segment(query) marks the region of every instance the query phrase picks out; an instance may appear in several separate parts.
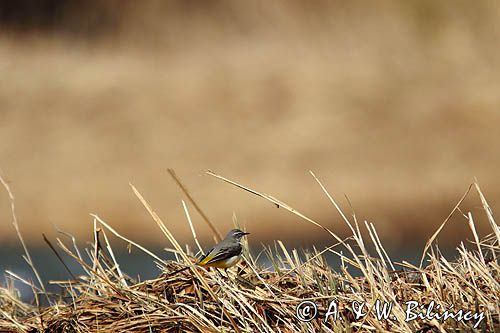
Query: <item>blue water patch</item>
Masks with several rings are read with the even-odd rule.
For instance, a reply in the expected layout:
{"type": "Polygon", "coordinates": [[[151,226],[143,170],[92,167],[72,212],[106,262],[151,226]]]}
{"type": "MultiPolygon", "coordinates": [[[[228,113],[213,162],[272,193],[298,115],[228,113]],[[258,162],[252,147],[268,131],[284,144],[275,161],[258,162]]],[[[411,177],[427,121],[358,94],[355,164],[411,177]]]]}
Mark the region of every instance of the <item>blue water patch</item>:
{"type": "MultiPolygon", "coordinates": [[[[45,248],[33,248],[30,252],[33,262],[47,291],[56,295],[61,294],[61,287],[50,283],[48,281],[71,280],[72,276],[53,252],[47,246],[45,248]]],[[[130,253],[122,246],[112,249],[123,273],[138,281],[157,278],[160,273],[154,258],[134,247],[130,253]]],[[[29,282],[34,281],[35,285],[39,285],[33,272],[23,258],[23,250],[19,247],[0,247],[0,271],[4,277],[0,281],[0,285],[5,287],[8,275],[5,271],[10,271],[29,282]]],[[[387,249],[392,262],[400,262],[405,261],[418,266],[421,258],[421,252],[397,249],[387,249]]],[[[57,250],[73,275],[78,276],[85,273],[80,264],[59,249],[57,250]]],[[[34,302],[34,296],[30,286],[16,280],[13,285],[20,291],[22,300],[26,302],[34,302]]],[[[327,251],[324,255],[330,267],[336,271],[340,271],[341,259],[335,254],[327,251]]],[[[174,256],[160,248],[147,248],[164,260],[174,260],[174,256]]],[[[271,269],[272,265],[266,255],[261,255],[258,264],[271,269]]],[[[452,260],[456,253],[453,249],[448,249],[442,253],[448,258],[452,260]]],[[[92,265],[86,252],[80,248],[82,256],[88,264],[92,265]]],[[[362,273],[350,267],[349,272],[354,276],[358,276],[362,273]]],[[[300,254],[299,257],[304,261],[304,255],[300,254]]],[[[283,253],[277,253],[282,257],[283,253]]]]}

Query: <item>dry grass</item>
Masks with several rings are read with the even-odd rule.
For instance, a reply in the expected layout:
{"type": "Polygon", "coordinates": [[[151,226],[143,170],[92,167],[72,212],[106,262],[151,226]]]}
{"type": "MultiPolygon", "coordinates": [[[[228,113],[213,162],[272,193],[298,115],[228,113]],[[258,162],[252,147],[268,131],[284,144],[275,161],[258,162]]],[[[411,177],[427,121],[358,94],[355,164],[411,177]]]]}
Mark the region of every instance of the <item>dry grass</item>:
{"type": "MultiPolygon", "coordinates": [[[[492,233],[480,239],[471,213],[462,212],[459,202],[451,214],[460,214],[468,223],[474,240],[460,245],[457,249],[457,257],[452,263],[440,255],[438,247],[432,242],[444,228],[440,228],[423,252],[423,264],[419,267],[406,263],[393,263],[384,249],[373,225],[366,223],[359,225],[355,215],[349,220],[317,177],[313,176],[351,231],[351,238],[342,239],[329,229],[272,196],[258,192],[218,175],[210,174],[257,195],[300,217],[303,221],[321,228],[335,243],[322,250],[302,251],[296,250],[288,251],[281,241],[276,241],[275,249],[265,248],[263,252],[273,267],[262,267],[256,258],[245,252],[245,260],[226,276],[217,271],[192,266],[194,251],[181,245],[137,189],[132,185],[133,191],[171,245],[178,260],[166,262],[132,240],[125,237],[96,215],[94,215],[94,240],[91,248],[80,251],[74,242],[67,244],[57,238],[58,246],[65,254],[78,262],[86,273],[69,281],[50,281],[62,287],[61,295],[48,295],[42,292],[43,287],[35,283],[31,284],[38,298],[47,296],[51,306],[32,306],[19,301],[19,295],[10,287],[0,288],[0,329],[9,332],[212,332],[383,332],[444,332],[455,331],[494,332],[499,330],[500,298],[500,230],[478,185],[473,187],[483,204],[492,233]],[[135,281],[123,273],[123,268],[115,259],[108,237],[108,232],[151,255],[163,272],[157,279],[140,282],[135,281]],[[472,329],[473,321],[437,320],[420,320],[405,322],[404,302],[414,300],[426,305],[433,301],[446,309],[452,304],[455,310],[467,310],[484,313],[485,317],[476,329],[472,329]],[[305,299],[318,304],[319,319],[301,323],[296,316],[296,306],[305,299]],[[377,320],[372,307],[377,301],[393,302],[393,319],[377,320]],[[332,299],[337,301],[339,314],[344,320],[322,320],[332,299]],[[354,320],[353,301],[366,303],[371,309],[363,319],[354,320]],[[342,258],[342,267],[330,267],[323,256],[325,252],[333,252],[342,258]],[[369,239],[363,239],[360,229],[365,229],[369,234],[369,239]],[[187,265],[190,269],[176,274],[171,273],[187,265]],[[352,274],[353,267],[362,273],[358,276],[352,274]]],[[[11,273],[9,280],[11,284],[17,277],[11,273]]],[[[189,213],[185,210],[190,224],[189,213]]]]}

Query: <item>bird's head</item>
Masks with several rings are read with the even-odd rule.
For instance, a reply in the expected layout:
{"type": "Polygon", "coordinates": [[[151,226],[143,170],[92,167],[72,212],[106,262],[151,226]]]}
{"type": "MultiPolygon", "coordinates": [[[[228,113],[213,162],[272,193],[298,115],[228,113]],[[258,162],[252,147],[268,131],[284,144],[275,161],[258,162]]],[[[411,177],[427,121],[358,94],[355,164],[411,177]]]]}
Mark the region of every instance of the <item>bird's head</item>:
{"type": "Polygon", "coordinates": [[[250,234],[242,231],[238,229],[234,229],[230,231],[229,232],[226,236],[226,239],[231,238],[232,238],[238,241],[244,236],[250,234]]]}

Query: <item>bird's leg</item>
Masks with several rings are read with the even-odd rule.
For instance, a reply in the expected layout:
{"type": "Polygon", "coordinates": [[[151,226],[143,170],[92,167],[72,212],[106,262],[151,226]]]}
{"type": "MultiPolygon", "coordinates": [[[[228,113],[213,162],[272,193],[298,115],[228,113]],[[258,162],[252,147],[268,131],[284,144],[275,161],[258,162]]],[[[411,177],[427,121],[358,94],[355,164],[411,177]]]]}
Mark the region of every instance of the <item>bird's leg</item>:
{"type": "Polygon", "coordinates": [[[227,271],[227,268],[223,268],[223,269],[225,273],[226,274],[222,274],[220,270],[218,268],[217,270],[220,276],[226,278],[226,279],[231,280],[227,271]]]}
{"type": "Polygon", "coordinates": [[[224,269],[227,276],[228,280],[232,281],[234,283],[236,282],[241,278],[237,275],[239,274],[236,274],[234,279],[230,277],[232,276],[228,275],[230,274],[227,269],[226,267],[225,269],[224,269]]]}
{"type": "Polygon", "coordinates": [[[215,268],[220,277],[223,278],[224,277],[218,268],[215,268]]]}

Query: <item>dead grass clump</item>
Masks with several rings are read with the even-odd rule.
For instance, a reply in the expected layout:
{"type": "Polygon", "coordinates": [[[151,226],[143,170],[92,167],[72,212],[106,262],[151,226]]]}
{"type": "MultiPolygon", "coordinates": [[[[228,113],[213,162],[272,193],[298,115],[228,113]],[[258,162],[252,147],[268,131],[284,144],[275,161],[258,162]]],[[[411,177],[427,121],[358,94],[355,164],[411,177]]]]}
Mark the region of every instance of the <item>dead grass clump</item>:
{"type": "MultiPolygon", "coordinates": [[[[62,287],[61,295],[49,295],[33,282],[32,286],[38,297],[47,297],[51,305],[43,307],[34,307],[21,302],[14,289],[0,289],[0,326],[3,331],[18,332],[283,332],[380,332],[435,332],[458,331],[494,332],[499,330],[500,278],[500,230],[478,186],[475,186],[480,196],[492,230],[491,234],[481,239],[477,235],[472,215],[462,213],[459,203],[451,213],[461,213],[470,225],[474,240],[459,246],[457,259],[452,262],[443,257],[433,243],[447,220],[430,240],[424,251],[420,267],[407,263],[393,263],[384,249],[373,225],[364,221],[370,244],[361,236],[360,226],[354,215],[351,221],[339,210],[343,220],[353,231],[351,238],[341,239],[330,230],[269,195],[256,192],[219,176],[211,174],[264,198],[322,228],[335,239],[335,243],[325,249],[308,251],[288,250],[281,241],[277,241],[274,248],[265,247],[257,258],[247,252],[239,265],[225,273],[194,266],[194,250],[182,248],[173,235],[136,189],[132,187],[135,193],[171,244],[177,260],[166,262],[140,245],[122,235],[94,214],[94,246],[82,253],[73,241],[71,247],[57,238],[58,247],[82,266],[86,274],[67,281],[50,281],[62,287]],[[156,279],[140,282],[127,277],[116,260],[108,240],[108,232],[150,254],[164,273],[156,279]],[[408,321],[408,309],[411,301],[417,302],[419,313],[426,317],[408,321]],[[331,251],[341,258],[341,267],[330,267],[323,256],[331,251]],[[379,305],[390,305],[390,316],[386,319],[377,317],[380,313],[379,305]],[[462,314],[464,318],[441,319],[439,315],[446,311],[455,315],[462,314]],[[269,268],[257,263],[262,255],[266,256],[269,268]],[[367,250],[369,246],[375,248],[376,255],[372,256],[367,250]],[[352,268],[361,271],[359,275],[353,275],[352,268]],[[311,306],[307,311],[303,304],[311,306]],[[173,273],[186,267],[184,271],[173,273]]],[[[335,207],[339,207],[316,177],[315,178],[335,207]]]]}

